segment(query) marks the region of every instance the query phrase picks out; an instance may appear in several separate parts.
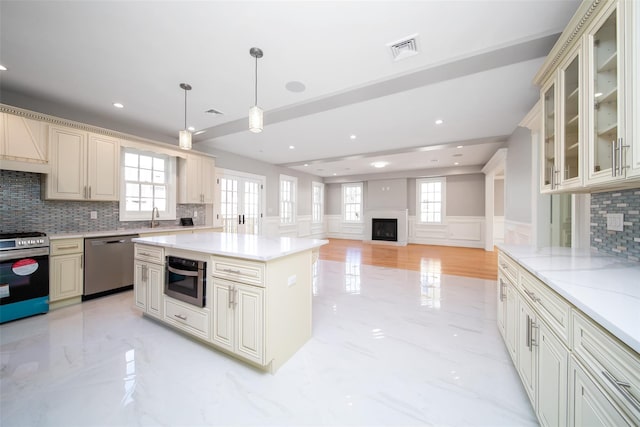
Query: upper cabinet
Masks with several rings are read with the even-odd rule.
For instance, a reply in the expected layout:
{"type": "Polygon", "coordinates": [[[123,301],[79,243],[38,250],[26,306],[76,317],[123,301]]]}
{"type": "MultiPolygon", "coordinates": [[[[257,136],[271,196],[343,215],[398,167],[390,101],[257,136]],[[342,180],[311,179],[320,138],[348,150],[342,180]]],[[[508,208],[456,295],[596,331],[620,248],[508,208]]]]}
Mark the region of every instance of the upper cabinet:
{"type": "Polygon", "coordinates": [[[0,169],[18,170],[30,172],[47,173],[49,169],[47,143],[47,124],[43,122],[26,117],[5,113],[0,113],[0,169]]]}
{"type": "Polygon", "coordinates": [[[73,200],[117,201],[119,185],[120,144],[118,139],[61,126],[50,126],[49,135],[49,140],[51,171],[46,177],[45,199],[73,200]]]}
{"type": "Polygon", "coordinates": [[[214,196],[215,162],[214,158],[192,154],[188,154],[186,159],[178,158],[178,164],[179,186],[178,203],[209,204],[213,203],[214,196]]]}
{"type": "Polygon", "coordinates": [[[633,135],[638,133],[638,89],[633,77],[640,74],[637,51],[640,46],[638,29],[640,4],[631,0],[606,1],[591,0],[583,2],[535,78],[535,83],[541,87],[542,123],[544,139],[541,148],[541,180],[540,187],[542,192],[574,191],[587,191],[638,186],[640,182],[640,140],[633,135]]]}

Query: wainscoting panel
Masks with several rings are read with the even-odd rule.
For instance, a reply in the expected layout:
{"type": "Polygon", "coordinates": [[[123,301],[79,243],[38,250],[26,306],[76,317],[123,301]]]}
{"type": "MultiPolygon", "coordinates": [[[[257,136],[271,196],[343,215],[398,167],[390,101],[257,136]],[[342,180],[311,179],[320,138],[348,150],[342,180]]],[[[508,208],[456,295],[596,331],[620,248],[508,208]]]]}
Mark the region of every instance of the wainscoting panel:
{"type": "Polygon", "coordinates": [[[322,224],[312,224],[312,217],[309,215],[297,216],[297,223],[292,225],[281,225],[279,216],[271,216],[263,218],[263,235],[268,236],[297,237],[312,238],[322,239],[326,237],[326,217],[322,224]]]}
{"type": "Polygon", "coordinates": [[[365,226],[364,223],[343,223],[341,215],[327,215],[325,216],[328,226],[327,237],[334,238],[360,240],[364,240],[364,230],[365,226]]]}
{"type": "Polygon", "coordinates": [[[469,217],[451,216],[447,217],[444,224],[432,225],[418,223],[414,215],[409,218],[409,231],[410,229],[409,243],[438,245],[463,247],[484,248],[484,217],[469,217]]]}

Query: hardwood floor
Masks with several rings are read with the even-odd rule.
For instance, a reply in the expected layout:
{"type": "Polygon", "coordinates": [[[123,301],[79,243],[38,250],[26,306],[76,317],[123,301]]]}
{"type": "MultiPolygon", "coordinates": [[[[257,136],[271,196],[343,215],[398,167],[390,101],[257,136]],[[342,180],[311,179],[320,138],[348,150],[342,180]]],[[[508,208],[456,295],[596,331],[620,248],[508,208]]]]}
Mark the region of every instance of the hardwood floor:
{"type": "Polygon", "coordinates": [[[326,260],[357,263],[418,271],[438,272],[444,274],[493,280],[497,280],[497,251],[488,252],[483,249],[411,244],[404,246],[396,246],[364,243],[356,240],[329,239],[330,243],[320,248],[320,259],[326,260]]]}

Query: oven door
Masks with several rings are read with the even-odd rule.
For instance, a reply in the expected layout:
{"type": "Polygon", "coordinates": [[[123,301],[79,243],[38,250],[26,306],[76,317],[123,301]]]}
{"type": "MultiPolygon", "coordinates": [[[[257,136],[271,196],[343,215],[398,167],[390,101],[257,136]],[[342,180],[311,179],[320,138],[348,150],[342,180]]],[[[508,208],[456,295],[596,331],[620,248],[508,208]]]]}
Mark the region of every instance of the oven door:
{"type": "Polygon", "coordinates": [[[0,323],[35,314],[48,312],[49,278],[49,248],[36,248],[36,249],[4,251],[0,252],[0,311],[0,323]]]}
{"type": "Polygon", "coordinates": [[[166,267],[165,294],[176,299],[201,307],[205,306],[204,290],[205,284],[205,277],[204,273],[206,264],[205,262],[185,259],[176,257],[168,256],[166,259],[166,267]]]}

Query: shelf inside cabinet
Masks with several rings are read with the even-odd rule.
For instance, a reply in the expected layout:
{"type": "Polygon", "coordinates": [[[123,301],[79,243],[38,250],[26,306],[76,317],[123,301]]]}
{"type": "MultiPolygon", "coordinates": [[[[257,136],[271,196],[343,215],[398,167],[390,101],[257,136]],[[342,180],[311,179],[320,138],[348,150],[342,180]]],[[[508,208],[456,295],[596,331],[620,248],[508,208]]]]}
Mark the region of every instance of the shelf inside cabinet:
{"type": "Polygon", "coordinates": [[[597,129],[597,135],[600,137],[611,136],[611,135],[615,138],[617,134],[617,123],[614,123],[600,129],[597,129]]]}
{"type": "Polygon", "coordinates": [[[567,100],[571,100],[576,97],[579,93],[579,87],[576,87],[573,91],[568,94],[567,99],[567,100]]]}
{"type": "Polygon", "coordinates": [[[613,71],[617,69],[617,51],[612,53],[609,57],[605,59],[601,65],[597,68],[598,73],[606,72],[609,71],[613,71]]]}
{"type": "Polygon", "coordinates": [[[580,115],[576,114],[567,121],[567,126],[573,125],[578,123],[579,117],[579,116],[580,115]]]}
{"type": "Polygon", "coordinates": [[[567,147],[567,151],[572,150],[574,150],[578,148],[579,143],[577,142],[576,142],[572,144],[567,147]]]}
{"type": "Polygon", "coordinates": [[[617,87],[612,88],[612,89],[605,93],[601,96],[595,99],[598,104],[604,103],[613,102],[617,101],[617,87]]]}

